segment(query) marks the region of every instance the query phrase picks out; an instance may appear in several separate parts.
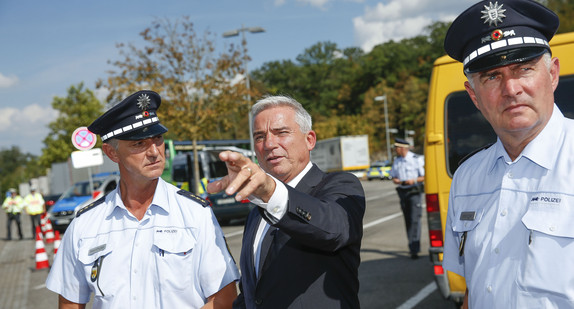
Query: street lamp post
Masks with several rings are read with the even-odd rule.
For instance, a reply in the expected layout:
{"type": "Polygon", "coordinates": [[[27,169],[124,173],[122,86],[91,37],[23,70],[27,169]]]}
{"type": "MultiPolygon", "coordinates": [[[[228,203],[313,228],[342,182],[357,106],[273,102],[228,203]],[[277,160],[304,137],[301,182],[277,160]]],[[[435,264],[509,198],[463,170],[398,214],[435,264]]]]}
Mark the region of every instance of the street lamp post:
{"type": "MultiPolygon", "coordinates": [[[[409,136],[413,136],[415,135],[415,131],[413,130],[405,130],[404,135],[405,140],[409,141],[409,136]]],[[[412,143],[412,146],[414,146],[414,138],[412,143]]]]}
{"type": "Polygon", "coordinates": [[[385,126],[386,138],[387,154],[387,158],[390,162],[392,159],[390,145],[390,138],[388,122],[387,100],[387,98],[386,94],[382,96],[378,96],[373,99],[376,101],[383,101],[384,103],[385,126]]]}
{"type": "MultiPolygon", "coordinates": [[[[252,130],[253,122],[251,110],[250,82],[249,78],[247,62],[247,56],[245,46],[243,49],[245,79],[247,94],[247,100],[249,108],[248,116],[249,130],[250,147],[251,153],[251,158],[254,162],[254,144],[252,130]]],[[[266,32],[262,27],[244,27],[243,24],[241,28],[229,31],[223,33],[223,37],[226,38],[238,36],[241,31],[242,34],[242,39],[246,42],[245,32],[256,33],[266,32]]]]}

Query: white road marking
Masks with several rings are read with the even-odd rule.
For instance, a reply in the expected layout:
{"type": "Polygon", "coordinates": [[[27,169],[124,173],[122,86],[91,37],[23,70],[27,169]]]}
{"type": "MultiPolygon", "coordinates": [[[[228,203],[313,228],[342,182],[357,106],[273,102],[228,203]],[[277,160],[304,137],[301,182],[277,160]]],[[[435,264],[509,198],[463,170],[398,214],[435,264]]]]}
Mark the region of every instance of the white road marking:
{"type": "Polygon", "coordinates": [[[376,225],[393,219],[399,217],[403,215],[402,212],[398,212],[393,214],[376,220],[363,225],[363,228],[364,230],[371,227],[376,225]]]}
{"type": "Polygon", "coordinates": [[[33,286],[33,290],[38,290],[46,288],[46,285],[44,284],[40,284],[42,285],[38,285],[34,287],[33,286]]]}
{"type": "Polygon", "coordinates": [[[230,238],[236,236],[241,235],[243,234],[243,230],[240,230],[233,232],[226,235],[225,234],[226,238],[230,238]]]}
{"type": "Polygon", "coordinates": [[[398,309],[409,309],[413,308],[420,302],[437,289],[435,282],[431,282],[426,286],[422,289],[415,295],[409,299],[404,303],[400,306],[396,308],[398,309]]]}

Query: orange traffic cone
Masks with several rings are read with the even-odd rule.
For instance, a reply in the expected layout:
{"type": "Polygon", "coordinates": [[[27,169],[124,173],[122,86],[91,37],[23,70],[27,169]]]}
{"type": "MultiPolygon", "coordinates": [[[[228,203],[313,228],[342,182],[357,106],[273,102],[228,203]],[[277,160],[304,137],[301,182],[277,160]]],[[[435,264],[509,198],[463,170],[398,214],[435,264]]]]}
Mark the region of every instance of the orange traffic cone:
{"type": "Polygon", "coordinates": [[[60,235],[59,231],[56,230],[55,232],[54,247],[54,255],[56,254],[60,245],[60,235]]]}
{"type": "Polygon", "coordinates": [[[53,228],[49,219],[46,219],[45,228],[45,235],[46,241],[47,243],[51,243],[54,242],[54,233],[53,228]]]}
{"type": "Polygon", "coordinates": [[[36,264],[36,270],[47,268],[49,268],[49,263],[47,254],[45,250],[43,242],[41,236],[41,231],[39,225],[36,229],[36,252],[35,256],[36,264]]]}
{"type": "Polygon", "coordinates": [[[46,213],[42,213],[44,214],[41,214],[41,232],[44,233],[46,232],[46,222],[47,218],[46,213]]]}

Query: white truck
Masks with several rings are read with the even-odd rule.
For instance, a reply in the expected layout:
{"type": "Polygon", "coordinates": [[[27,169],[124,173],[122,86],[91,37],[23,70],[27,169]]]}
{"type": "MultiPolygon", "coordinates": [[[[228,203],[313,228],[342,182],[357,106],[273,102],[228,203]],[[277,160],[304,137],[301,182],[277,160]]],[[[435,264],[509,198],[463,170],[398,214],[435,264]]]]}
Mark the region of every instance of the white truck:
{"type": "Polygon", "coordinates": [[[317,141],[315,147],[311,152],[311,161],[316,164],[325,172],[346,171],[353,173],[360,178],[364,176],[365,170],[369,168],[370,163],[369,158],[369,152],[368,135],[359,135],[355,136],[341,136],[317,141]]]}

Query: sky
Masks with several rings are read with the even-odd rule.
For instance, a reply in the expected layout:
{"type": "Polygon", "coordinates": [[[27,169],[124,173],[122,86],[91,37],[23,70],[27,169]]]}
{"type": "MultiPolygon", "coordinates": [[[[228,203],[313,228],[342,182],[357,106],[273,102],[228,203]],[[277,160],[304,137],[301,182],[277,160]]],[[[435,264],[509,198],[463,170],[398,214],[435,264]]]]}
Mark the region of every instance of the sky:
{"type": "MultiPolygon", "coordinates": [[[[392,40],[396,41],[421,34],[426,26],[435,21],[450,21],[477,0],[216,0],[26,0],[0,0],[0,151],[16,146],[23,152],[40,156],[44,138],[50,133],[46,126],[57,118],[57,112],[50,107],[54,97],[66,97],[68,88],[83,82],[85,87],[95,91],[96,80],[107,78],[107,71],[113,68],[107,61],[119,58],[118,43],[144,44],[139,33],[159,19],[175,20],[184,16],[189,16],[198,34],[209,31],[216,35],[216,46],[222,50],[231,43],[240,44],[241,37],[223,38],[224,32],[244,27],[262,27],[266,32],[246,35],[248,51],[252,59],[248,66],[249,70],[257,69],[269,61],[293,60],[314,44],[327,41],[336,43],[338,48],[359,47],[368,52],[376,45],[392,40]]],[[[105,97],[105,92],[95,92],[101,100],[105,97]]]]}

